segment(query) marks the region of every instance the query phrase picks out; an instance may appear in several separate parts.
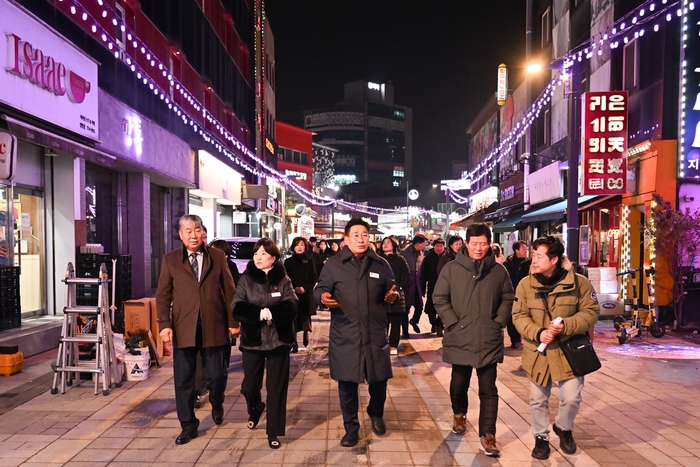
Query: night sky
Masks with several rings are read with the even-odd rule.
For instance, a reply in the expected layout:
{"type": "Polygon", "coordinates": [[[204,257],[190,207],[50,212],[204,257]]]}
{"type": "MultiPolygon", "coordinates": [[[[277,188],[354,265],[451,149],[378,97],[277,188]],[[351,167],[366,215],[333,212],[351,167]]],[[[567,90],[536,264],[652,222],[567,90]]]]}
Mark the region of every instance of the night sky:
{"type": "Polygon", "coordinates": [[[395,89],[395,103],[413,108],[414,182],[450,179],[450,161],[467,159],[465,130],[487,101],[495,98],[497,65],[502,62],[510,67],[511,88],[515,87],[516,75],[521,75],[525,52],[525,0],[265,0],[266,11],[275,40],[277,120],[303,127],[303,111],[330,107],[343,99],[344,83],[363,79],[379,83],[392,81],[395,89]]]}

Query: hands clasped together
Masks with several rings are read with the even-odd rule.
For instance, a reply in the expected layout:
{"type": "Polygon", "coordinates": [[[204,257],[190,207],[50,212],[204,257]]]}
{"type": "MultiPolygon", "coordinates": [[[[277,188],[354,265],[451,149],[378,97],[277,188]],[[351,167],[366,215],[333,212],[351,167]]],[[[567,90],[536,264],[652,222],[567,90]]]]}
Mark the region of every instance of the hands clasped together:
{"type": "MultiPolygon", "coordinates": [[[[340,307],[339,302],[334,298],[332,296],[330,292],[323,292],[321,296],[321,301],[324,305],[330,309],[340,307]]],[[[394,303],[398,298],[399,294],[395,285],[394,284],[384,297],[384,301],[388,303],[394,303]]]]}
{"type": "Polygon", "coordinates": [[[267,308],[262,308],[260,311],[260,321],[266,321],[269,326],[272,322],[272,316],[271,311],[267,308]]]}

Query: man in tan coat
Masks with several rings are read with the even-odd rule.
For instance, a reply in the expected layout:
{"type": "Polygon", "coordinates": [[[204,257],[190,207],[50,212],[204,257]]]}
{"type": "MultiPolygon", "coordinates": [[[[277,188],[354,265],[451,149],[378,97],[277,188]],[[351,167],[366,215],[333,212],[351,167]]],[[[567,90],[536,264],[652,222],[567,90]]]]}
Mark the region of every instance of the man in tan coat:
{"type": "Polygon", "coordinates": [[[228,332],[238,335],[238,325],[233,319],[230,305],[232,301],[235,286],[223,252],[209,247],[204,242],[204,235],[201,217],[193,215],[185,215],[179,219],[179,236],[183,243],[182,248],[164,255],[156,296],[156,302],[160,335],[164,342],[173,341],[173,361],[176,407],[182,431],[176,440],[176,444],[185,444],[198,436],[199,421],[194,414],[195,392],[195,371],[197,354],[201,356],[205,375],[211,382],[210,400],[212,407],[212,418],[217,425],[223,422],[223,404],[227,378],[225,349],[229,344],[228,332]]]}
{"type": "Polygon", "coordinates": [[[531,273],[521,280],[517,288],[512,313],[513,323],[523,339],[522,366],[530,380],[530,399],[532,432],[535,437],[535,445],[531,456],[538,459],[546,459],[550,456],[549,435],[549,399],[553,382],[558,382],[560,405],[553,429],[560,439],[560,447],[565,454],[574,454],[577,448],[573,437],[574,421],[579,409],[584,378],[575,376],[556,339],[558,335],[563,340],[575,335],[588,333],[598,319],[600,309],[595,292],[589,280],[564,267],[564,247],[561,241],[551,236],[538,238],[533,244],[531,273]],[[541,342],[547,345],[542,353],[537,350],[541,342]],[[559,317],[563,318],[561,324],[554,324],[554,320],[559,317]]]}

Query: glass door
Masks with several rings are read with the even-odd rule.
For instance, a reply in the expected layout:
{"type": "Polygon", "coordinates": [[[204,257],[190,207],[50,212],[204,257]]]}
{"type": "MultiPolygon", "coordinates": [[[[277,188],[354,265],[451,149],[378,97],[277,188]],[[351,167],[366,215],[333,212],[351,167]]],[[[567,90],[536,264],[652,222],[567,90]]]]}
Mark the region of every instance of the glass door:
{"type": "Polygon", "coordinates": [[[44,205],[42,193],[15,186],[13,199],[14,209],[14,264],[21,267],[20,278],[20,294],[22,317],[26,318],[45,314],[45,274],[44,205]]]}

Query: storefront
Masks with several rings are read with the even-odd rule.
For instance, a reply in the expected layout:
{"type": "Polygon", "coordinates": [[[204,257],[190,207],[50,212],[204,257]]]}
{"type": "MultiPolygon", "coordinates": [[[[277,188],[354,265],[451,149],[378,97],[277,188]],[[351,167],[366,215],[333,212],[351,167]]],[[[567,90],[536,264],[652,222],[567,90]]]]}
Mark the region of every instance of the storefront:
{"type": "Polygon", "coordinates": [[[502,247],[505,256],[512,254],[512,244],[516,241],[522,239],[527,239],[527,233],[515,226],[521,220],[518,216],[522,214],[523,210],[524,192],[524,173],[520,172],[499,184],[499,208],[498,210],[484,216],[485,220],[493,223],[492,230],[494,242],[499,243],[502,247]]]}
{"type": "Polygon", "coordinates": [[[22,319],[58,312],[63,305],[63,294],[59,280],[63,278],[68,261],[74,260],[75,228],[73,223],[75,208],[74,171],[73,156],[112,163],[114,158],[87,146],[100,138],[97,87],[97,63],[23,8],[4,1],[0,24],[8,45],[0,49],[0,62],[7,64],[0,74],[0,130],[13,135],[17,141],[17,157],[16,178],[0,187],[0,233],[5,241],[0,248],[0,256],[6,265],[21,266],[19,279],[22,319]]]}
{"type": "Polygon", "coordinates": [[[220,237],[234,237],[234,226],[233,213],[241,203],[242,192],[241,188],[243,176],[232,168],[205,151],[198,150],[198,161],[197,188],[189,190],[189,201],[188,212],[200,216],[208,230],[208,241],[220,237]]]}

